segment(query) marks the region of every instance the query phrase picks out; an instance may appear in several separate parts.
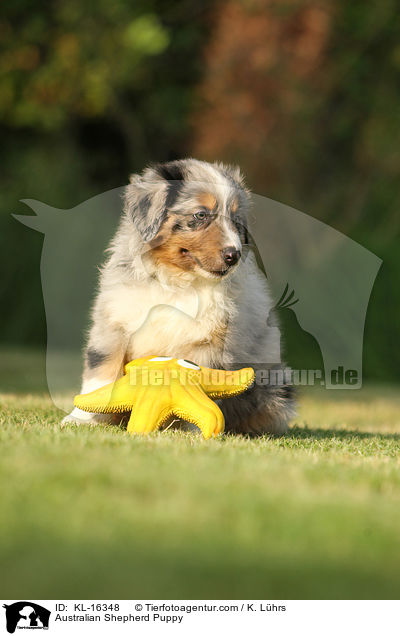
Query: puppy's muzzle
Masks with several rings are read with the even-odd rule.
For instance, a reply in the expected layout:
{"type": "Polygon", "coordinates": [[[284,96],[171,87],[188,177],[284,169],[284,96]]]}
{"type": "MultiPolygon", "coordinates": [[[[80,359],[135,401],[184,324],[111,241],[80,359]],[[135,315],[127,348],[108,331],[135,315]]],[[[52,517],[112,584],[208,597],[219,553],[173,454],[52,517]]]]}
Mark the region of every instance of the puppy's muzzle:
{"type": "Polygon", "coordinates": [[[222,251],[222,256],[224,261],[227,266],[227,267],[231,267],[235,265],[239,260],[241,256],[241,252],[234,247],[231,246],[226,248],[222,251]]]}

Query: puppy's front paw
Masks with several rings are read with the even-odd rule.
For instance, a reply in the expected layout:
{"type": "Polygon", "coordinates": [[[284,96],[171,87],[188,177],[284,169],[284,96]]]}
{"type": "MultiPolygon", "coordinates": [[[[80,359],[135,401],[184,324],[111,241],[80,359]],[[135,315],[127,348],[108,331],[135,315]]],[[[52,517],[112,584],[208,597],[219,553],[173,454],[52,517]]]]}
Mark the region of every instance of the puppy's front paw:
{"type": "Polygon", "coordinates": [[[97,426],[100,424],[109,423],[109,418],[106,416],[88,412],[82,410],[78,408],[74,408],[71,413],[67,415],[62,419],[61,424],[62,428],[68,425],[72,425],[79,426],[83,425],[88,426],[97,426]]]}

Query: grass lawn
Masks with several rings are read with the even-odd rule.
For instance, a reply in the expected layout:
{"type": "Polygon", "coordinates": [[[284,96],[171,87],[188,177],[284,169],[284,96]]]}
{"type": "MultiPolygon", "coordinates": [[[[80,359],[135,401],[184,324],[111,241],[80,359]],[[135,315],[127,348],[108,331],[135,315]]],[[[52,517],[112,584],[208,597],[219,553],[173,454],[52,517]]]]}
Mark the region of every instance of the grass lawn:
{"type": "Polygon", "coordinates": [[[269,598],[398,598],[400,594],[400,394],[392,387],[372,387],[356,391],[330,391],[310,390],[300,394],[299,414],[286,438],[252,440],[228,437],[207,442],[199,437],[174,431],[133,439],[118,427],[59,429],[60,413],[44,392],[12,393],[9,386],[1,396],[0,530],[1,594],[2,598],[269,598]]]}

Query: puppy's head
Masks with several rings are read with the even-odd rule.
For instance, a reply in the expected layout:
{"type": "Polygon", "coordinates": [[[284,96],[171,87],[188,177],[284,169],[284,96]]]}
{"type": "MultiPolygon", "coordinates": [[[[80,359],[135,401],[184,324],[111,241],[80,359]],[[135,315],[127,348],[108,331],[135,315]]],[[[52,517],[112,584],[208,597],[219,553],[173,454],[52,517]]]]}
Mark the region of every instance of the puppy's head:
{"type": "Polygon", "coordinates": [[[245,189],[239,169],[217,164],[211,164],[191,159],[187,159],[158,165],[148,168],[140,175],[133,175],[125,195],[125,213],[133,223],[147,248],[147,256],[155,267],[162,266],[174,272],[191,272],[202,277],[218,279],[230,273],[238,265],[247,241],[246,214],[249,202],[249,192],[245,189]]]}

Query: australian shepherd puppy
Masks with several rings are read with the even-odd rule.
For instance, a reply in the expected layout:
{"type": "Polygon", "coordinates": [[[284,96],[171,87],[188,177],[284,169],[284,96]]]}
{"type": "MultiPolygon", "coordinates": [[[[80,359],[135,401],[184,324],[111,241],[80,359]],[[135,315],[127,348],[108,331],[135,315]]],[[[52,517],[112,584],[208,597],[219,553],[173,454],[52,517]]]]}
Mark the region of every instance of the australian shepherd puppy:
{"type": "MultiPolygon", "coordinates": [[[[125,191],[124,208],[119,227],[108,249],[108,258],[101,270],[98,292],[92,312],[92,322],[85,354],[82,393],[90,392],[120,377],[126,361],[149,355],[182,358],[211,368],[230,369],[250,365],[267,368],[279,367],[279,330],[266,323],[274,306],[266,280],[249,245],[246,219],[250,198],[239,169],[217,163],[211,164],[190,158],[149,167],[140,175],[133,175],[125,191]]],[[[242,395],[221,401],[228,432],[261,434],[266,433],[283,434],[294,409],[290,387],[280,384],[256,381],[253,387],[242,395]]],[[[97,423],[101,417],[75,409],[63,421],[97,423]]]]}

